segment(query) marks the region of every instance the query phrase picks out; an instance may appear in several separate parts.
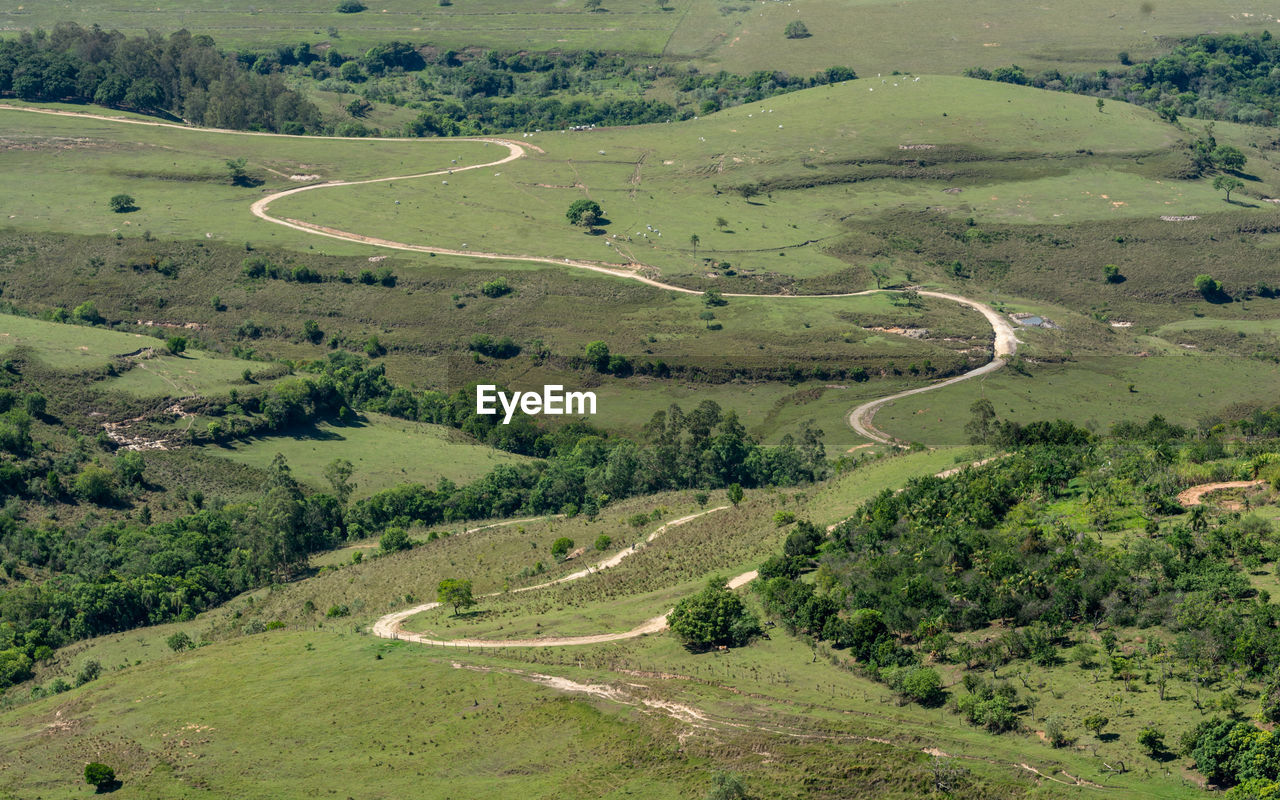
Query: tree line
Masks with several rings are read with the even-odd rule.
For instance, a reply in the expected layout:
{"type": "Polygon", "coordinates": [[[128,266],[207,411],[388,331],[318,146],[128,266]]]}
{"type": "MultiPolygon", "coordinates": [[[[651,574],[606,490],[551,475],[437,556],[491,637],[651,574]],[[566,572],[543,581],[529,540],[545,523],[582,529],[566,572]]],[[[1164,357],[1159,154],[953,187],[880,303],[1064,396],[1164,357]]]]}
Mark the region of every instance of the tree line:
{"type": "Polygon", "coordinates": [[[350,504],[350,465],[330,464],[327,490],[317,491],[298,483],[281,455],[267,469],[260,499],[233,503],[183,491],[191,512],[170,521],[152,522],[149,505],[120,521],[64,527],[31,524],[24,519],[23,508],[43,504],[127,509],[149,484],[145,456],[136,452],[115,453],[106,437],[75,437],[73,448],[48,439],[60,419],[48,415],[44,395],[21,389],[37,378],[22,375],[24,363],[9,359],[0,377],[0,403],[0,566],[8,580],[0,590],[0,690],[31,675],[34,663],[50,656],[54,649],[77,639],[193,617],[246,590],[294,576],[304,569],[310,554],[355,538],[413,525],[541,513],[594,514],[614,500],[668,489],[795,485],[821,479],[828,469],[820,431],[805,425],[798,440],[789,437],[769,448],[751,439],[734,414],[706,401],[687,413],[677,406],[653,416],[640,443],[606,434],[581,422],[546,429],[523,415],[506,427],[475,413],[474,393],[409,392],[388,382],[381,366],[342,351],[256,393],[240,393],[199,408],[225,431],[269,433],[326,418],[349,419],[357,408],[454,426],[489,444],[536,457],[525,463],[501,466],[465,486],[442,479],[435,487],[405,484],[350,504]]]}
{"type": "Polygon", "coordinates": [[[978,67],[965,70],[965,76],[1116,99],[1153,108],[1171,122],[1182,116],[1270,126],[1275,124],[1280,110],[1280,83],[1276,79],[1276,70],[1280,68],[1280,45],[1267,30],[1260,34],[1207,34],[1184,39],[1167,54],[1139,63],[1132,63],[1126,53],[1119,54],[1120,66],[1087,73],[1066,73],[1052,68],[1031,75],[1016,65],[990,70],[978,67]]]}
{"type": "Polygon", "coordinates": [[[324,128],[318,108],[302,95],[288,88],[280,74],[255,72],[239,60],[218,50],[210,36],[195,36],[184,30],[165,37],[153,33],[143,37],[130,37],[94,26],[86,28],[72,23],[60,23],[51,31],[24,32],[14,39],[0,40],[0,94],[25,100],[93,103],[107,107],[178,118],[203,126],[300,134],[322,132],[324,128]]]}
{"type": "MultiPolygon", "coordinates": [[[[889,685],[905,701],[948,706],[968,722],[996,733],[1023,728],[1036,700],[996,674],[1003,665],[1027,660],[1045,668],[1071,662],[1128,691],[1144,681],[1163,702],[1171,681],[1180,680],[1202,712],[1223,711],[1168,744],[1194,760],[1203,774],[1221,787],[1239,784],[1263,795],[1279,788],[1280,740],[1244,720],[1239,697],[1261,696],[1261,718],[1280,722],[1280,607],[1248,577],[1280,563],[1280,540],[1266,518],[1245,514],[1210,515],[1203,506],[1186,511],[1176,502],[1180,464],[1206,464],[1228,458],[1280,490],[1280,408],[1261,409],[1242,419],[1211,421],[1199,432],[1160,419],[1119,424],[1109,436],[1096,436],[1063,421],[1018,425],[997,420],[980,401],[969,429],[973,438],[1006,447],[1008,455],[985,467],[968,469],[948,478],[914,478],[899,492],[884,490],[828,534],[803,520],[795,525],[780,552],[760,566],[757,590],[767,611],[793,632],[847,652],[849,665],[889,685]],[[930,662],[963,664],[963,681],[948,692],[930,662]],[[1136,515],[1140,532],[1108,541],[1100,533],[1132,529],[1136,515]],[[1140,628],[1142,639],[1122,643],[1115,632],[1140,628]],[[1064,503],[1079,512],[1053,511],[1064,503]]],[[[1149,724],[1138,742],[1154,758],[1165,754],[1164,733],[1149,724]]],[[[1056,719],[1048,736],[1055,747],[1071,741],[1064,720],[1056,719]]]]}

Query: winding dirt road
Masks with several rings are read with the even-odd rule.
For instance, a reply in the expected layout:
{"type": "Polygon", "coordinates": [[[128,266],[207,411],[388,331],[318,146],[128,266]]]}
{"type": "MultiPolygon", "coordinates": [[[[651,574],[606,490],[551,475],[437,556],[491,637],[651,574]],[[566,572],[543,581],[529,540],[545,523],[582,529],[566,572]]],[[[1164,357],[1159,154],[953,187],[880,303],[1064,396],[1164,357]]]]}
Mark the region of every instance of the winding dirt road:
{"type": "MultiPolygon", "coordinates": [[[[520,254],[509,254],[442,248],[387,240],[268,214],[273,201],[306,191],[428,177],[498,166],[527,156],[527,149],[542,150],[536,146],[501,138],[475,137],[451,139],[447,141],[479,141],[507,148],[507,156],[494,161],[405,175],[352,181],[331,181],[309,184],[276,192],[258,200],[249,207],[252,214],[260,219],[306,233],[396,250],[495,260],[531,262],[581,269],[639,282],[660,289],[694,295],[704,292],[657,281],[638,272],[646,266],[637,262],[613,263],[520,254]]],[[[848,413],[848,424],[858,434],[879,444],[896,445],[901,443],[872,425],[876,410],[897,399],[934,390],[996,371],[1015,353],[1018,343],[1013,325],[1004,316],[982,302],[954,294],[921,289],[918,294],[960,304],[975,309],[989,321],[994,334],[993,360],[961,375],[863,403],[848,413]]],[[[375,635],[442,646],[525,647],[589,644],[627,639],[662,630],[666,625],[666,615],[654,618],[627,632],[575,637],[557,637],[529,640],[434,640],[400,630],[405,618],[438,607],[440,603],[428,603],[381,617],[372,628],[375,635]]],[[[176,124],[59,110],[0,105],[0,110],[21,111],[209,133],[297,138],[290,135],[193,127],[176,124]]],[[[591,567],[547,583],[515,590],[530,591],[584,577],[615,565],[637,550],[635,545],[591,567]]],[[[758,295],[726,292],[725,297],[787,299],[854,297],[889,291],[880,289],[827,295],[758,295]]],[[[669,522],[649,536],[650,542],[664,531],[725,506],[669,522]]],[[[757,577],[753,571],[731,579],[729,586],[736,588],[757,577]]],[[[445,141],[441,139],[413,139],[418,142],[445,141]]]]}
{"type": "MultiPolygon", "coordinates": [[[[633,638],[666,629],[669,610],[626,632],[566,637],[545,637],[533,639],[511,639],[501,640],[469,639],[441,640],[401,630],[403,622],[410,617],[440,607],[441,602],[430,602],[385,615],[377,620],[371,630],[376,636],[444,647],[474,647],[497,648],[563,646],[596,644],[633,638]]],[[[583,578],[600,571],[616,566],[628,557],[669,530],[706,515],[727,509],[730,506],[719,506],[665,523],[647,536],[645,542],[633,545],[608,558],[575,573],[544,583],[512,590],[511,593],[532,591],[583,578]]],[[[737,576],[729,581],[729,588],[738,588],[756,577],[756,570],[737,576]]],[[[482,598],[500,596],[503,592],[494,592],[479,596],[482,598]]]]}
{"type": "Polygon", "coordinates": [[[1177,501],[1180,505],[1186,508],[1202,504],[1204,495],[1221,490],[1243,488],[1248,488],[1265,485],[1266,480],[1246,480],[1244,481],[1236,481],[1205,483],[1187,488],[1178,494],[1177,501]]]}
{"type": "MultiPolygon", "coordinates": [[[[544,152],[535,145],[497,137],[469,137],[445,139],[420,139],[386,138],[378,141],[442,142],[475,141],[506,147],[507,156],[490,162],[453,167],[413,174],[352,181],[328,181],[304,185],[273,193],[254,202],[249,210],[260,219],[306,233],[389,249],[483,259],[540,263],[586,270],[634,281],[665,290],[698,296],[702,291],[673,285],[647,277],[638,271],[646,266],[638,262],[614,263],[529,255],[451,249],[386,240],[288,218],[275,217],[268,213],[269,207],[276,200],[306,191],[428,177],[493,167],[526,157],[528,149],[544,152]]],[[[921,295],[954,302],[978,310],[991,324],[995,336],[992,361],[958,376],[867,402],[853,409],[848,416],[848,424],[858,434],[879,444],[896,445],[901,443],[872,425],[877,409],[897,399],[930,391],[993,372],[1003,366],[1016,351],[1018,340],[1009,320],[983,302],[957,295],[929,290],[918,290],[921,295]]],[[[318,137],[197,127],[157,121],[131,119],[98,114],[0,104],[0,111],[18,111],[216,134],[311,139],[318,137]]],[[[725,297],[788,299],[804,299],[852,297],[892,291],[879,289],[845,293],[816,295],[724,293],[725,297]]],[[[342,140],[370,141],[360,137],[324,137],[342,140]]]]}

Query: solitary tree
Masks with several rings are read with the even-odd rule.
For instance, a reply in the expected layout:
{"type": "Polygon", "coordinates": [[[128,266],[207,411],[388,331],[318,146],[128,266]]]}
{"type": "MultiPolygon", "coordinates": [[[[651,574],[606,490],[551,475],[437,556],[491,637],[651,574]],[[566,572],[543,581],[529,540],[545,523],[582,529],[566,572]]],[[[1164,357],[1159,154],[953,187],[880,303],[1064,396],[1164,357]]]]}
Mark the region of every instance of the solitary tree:
{"type": "Polygon", "coordinates": [[[1096,737],[1100,737],[1103,730],[1109,722],[1109,718],[1104,715],[1095,713],[1085,717],[1082,722],[1084,728],[1090,732],[1096,737]]]}
{"type": "Polygon", "coordinates": [[[1213,189],[1225,192],[1227,202],[1230,202],[1230,198],[1231,192],[1239,190],[1244,187],[1244,183],[1240,180],[1231,176],[1224,175],[1220,175],[1213,181],[1213,189]]]}
{"type": "Polygon", "coordinates": [[[127,194],[122,193],[111,197],[109,203],[112,210],[117,213],[123,213],[135,210],[137,209],[134,198],[127,194]]]}
{"type": "Polygon", "coordinates": [[[379,543],[380,550],[385,553],[390,553],[410,549],[414,546],[405,529],[397,527],[391,527],[386,530],[380,538],[379,543]]]}
{"type": "Polygon", "coordinates": [[[233,159],[229,159],[225,162],[228,173],[229,180],[232,185],[241,186],[250,184],[246,168],[247,162],[244,157],[233,159]]]}
{"type": "Polygon", "coordinates": [[[587,11],[591,11],[593,12],[599,10],[602,6],[603,0],[585,0],[584,7],[587,11]]]}
{"type": "Polygon", "coordinates": [[[727,227],[729,223],[727,219],[723,217],[716,217],[715,224],[718,229],[723,230],[727,227]]]}
{"type": "Polygon", "coordinates": [[[189,635],[184,632],[177,632],[167,637],[166,642],[170,649],[175,652],[180,652],[192,648],[194,644],[189,635]]]}
{"type": "Polygon", "coordinates": [[[555,540],[551,546],[551,553],[557,560],[561,560],[571,551],[574,546],[574,541],[567,537],[560,537],[555,540]]]}
{"type": "Polygon", "coordinates": [[[762,632],[760,623],[736,595],[731,592],[720,577],[713,576],[700,593],[679,601],[668,617],[668,622],[673,633],[691,650],[705,650],[717,646],[738,646],[747,644],[762,632]]]}
{"type": "Polygon", "coordinates": [[[1103,271],[1105,280],[1110,283],[1118,283],[1123,279],[1118,266],[1113,264],[1108,264],[1103,267],[1103,271]]]}
{"type": "Polygon", "coordinates": [[[876,282],[877,289],[882,288],[883,281],[888,277],[888,267],[880,263],[875,263],[870,267],[870,271],[876,282]]]}
{"type": "Polygon", "coordinates": [[[580,198],[572,203],[566,212],[566,217],[571,224],[576,225],[582,225],[582,216],[589,211],[595,214],[597,222],[602,217],[602,210],[598,203],[592,200],[585,198],[580,198]]]}
{"type": "Polygon", "coordinates": [[[1207,299],[1214,297],[1221,294],[1223,290],[1223,284],[1208,274],[1200,274],[1195,278],[1194,283],[1195,288],[1207,299]]]}
{"type": "Polygon", "coordinates": [[[691,245],[693,249],[693,254],[696,259],[697,253],[697,248],[700,243],[700,237],[696,234],[692,234],[689,240],[691,245]]]}
{"type": "Polygon", "coordinates": [[[789,39],[798,39],[807,38],[811,35],[805,24],[799,20],[794,20],[786,25],[784,32],[785,37],[789,39]]]}
{"type": "Polygon", "coordinates": [[[1148,755],[1154,758],[1158,756],[1164,752],[1165,746],[1162,733],[1155,729],[1150,727],[1145,727],[1139,731],[1137,739],[1139,745],[1146,751],[1148,755]]]}
{"type": "Polygon", "coordinates": [[[323,469],[323,475],[328,482],[339,502],[345,505],[356,485],[350,481],[354,468],[352,463],[345,459],[334,459],[323,469]]]}
{"type": "Polygon", "coordinates": [[[607,371],[610,358],[610,352],[606,343],[602,341],[593,341],[586,346],[585,355],[587,361],[596,371],[601,372],[607,371]]]}
{"type": "Polygon", "coordinates": [[[438,587],[437,598],[440,603],[452,605],[454,609],[454,616],[458,615],[461,609],[473,606],[477,603],[472,594],[472,585],[469,579],[450,579],[440,580],[438,587]]]}
{"type": "Polygon", "coordinates": [[[1102,98],[1098,98],[1096,102],[1096,107],[1099,113],[1103,112],[1105,104],[1104,100],[1102,98]]]}
{"type": "Polygon", "coordinates": [[[112,768],[104,764],[96,762],[90,762],[85,766],[84,773],[84,778],[87,783],[96,787],[98,792],[104,792],[115,783],[115,774],[112,768]]]}
{"type": "Polygon", "coordinates": [[[179,355],[186,350],[188,342],[186,338],[181,336],[174,336],[168,338],[165,343],[166,348],[171,355],[179,355]]]}
{"type": "Polygon", "coordinates": [[[738,505],[744,497],[744,491],[741,485],[737,483],[733,483],[728,486],[726,491],[727,497],[734,506],[738,505]]]}
{"type": "Polygon", "coordinates": [[[981,398],[973,403],[970,408],[972,416],[970,421],[966,424],[964,430],[970,435],[970,444],[979,444],[986,443],[992,435],[996,421],[996,411],[991,401],[986,398],[981,398]]]}

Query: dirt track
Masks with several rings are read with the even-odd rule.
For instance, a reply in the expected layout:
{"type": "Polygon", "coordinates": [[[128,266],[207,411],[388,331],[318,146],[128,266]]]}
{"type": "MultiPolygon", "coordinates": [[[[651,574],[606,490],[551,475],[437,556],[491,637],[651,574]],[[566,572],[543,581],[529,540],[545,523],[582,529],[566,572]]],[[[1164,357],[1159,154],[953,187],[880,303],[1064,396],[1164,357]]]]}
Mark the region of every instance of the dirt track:
{"type": "MultiPolygon", "coordinates": [[[[353,181],[333,181],[309,184],[277,192],[255,201],[250,208],[252,214],[264,220],[310,234],[397,250],[496,260],[531,262],[582,269],[636,281],[661,289],[695,295],[703,292],[657,281],[639,273],[646,266],[637,262],[621,264],[529,255],[456,250],[386,240],[296,220],[270,216],[269,204],[283,197],[313,190],[419,178],[498,166],[526,156],[526,148],[542,151],[535,146],[500,138],[474,137],[447,141],[479,141],[507,147],[507,156],[491,162],[448,168],[421,173],[353,181]]],[[[892,437],[873,426],[876,410],[896,399],[930,391],[993,372],[1005,364],[1005,359],[1015,353],[1018,342],[1012,323],[985,303],[957,295],[921,289],[920,295],[954,302],[975,309],[989,321],[995,334],[993,361],[963,374],[925,386],[872,400],[851,410],[847,422],[859,435],[882,444],[899,444],[892,437]]],[[[401,623],[410,616],[437,607],[439,603],[429,603],[381,617],[372,628],[376,635],[444,646],[518,647],[585,644],[631,638],[660,630],[666,626],[665,615],[654,618],[628,632],[577,637],[498,641],[474,640],[439,641],[400,632],[401,623]]],[[[59,110],[0,106],[0,110],[22,111],[220,134],[292,137],[288,135],[204,128],[59,110]]],[[[593,572],[613,566],[635,551],[635,546],[595,566],[545,584],[516,590],[527,591],[585,577],[593,572]]],[[[880,289],[827,295],[759,295],[726,292],[725,297],[768,297],[780,300],[791,299],[852,297],[890,291],[880,289]]],[[[668,523],[651,535],[649,541],[668,528],[719,509],[714,509],[668,523]]],[[[752,572],[734,578],[729,584],[735,588],[756,577],[752,572]]],[[[445,140],[413,139],[423,143],[445,140]]]]}
{"type": "Polygon", "coordinates": [[[1209,483],[1197,485],[1184,490],[1177,496],[1178,503],[1184,507],[1200,505],[1205,495],[1220,490],[1252,487],[1265,485],[1266,481],[1262,480],[1251,480],[1249,481],[1234,481],[1209,483]]]}
{"type": "MultiPolygon", "coordinates": [[[[444,647],[482,647],[505,648],[585,645],[623,640],[661,631],[666,628],[668,611],[626,632],[564,637],[545,637],[534,639],[485,640],[477,639],[437,640],[418,634],[403,632],[402,623],[410,617],[442,606],[440,602],[430,602],[385,615],[377,620],[371,629],[375,636],[444,647]]],[[[513,592],[526,592],[580,579],[617,565],[646,544],[652,542],[668,530],[709,514],[729,508],[728,506],[719,506],[665,523],[646,537],[645,543],[634,545],[590,567],[549,582],[513,590],[513,592]]],[[[755,570],[735,577],[729,581],[730,588],[738,588],[756,577],[755,570]]],[[[479,597],[494,597],[503,593],[493,592],[479,597]]],[[[467,530],[468,533],[481,528],[467,530]]]]}

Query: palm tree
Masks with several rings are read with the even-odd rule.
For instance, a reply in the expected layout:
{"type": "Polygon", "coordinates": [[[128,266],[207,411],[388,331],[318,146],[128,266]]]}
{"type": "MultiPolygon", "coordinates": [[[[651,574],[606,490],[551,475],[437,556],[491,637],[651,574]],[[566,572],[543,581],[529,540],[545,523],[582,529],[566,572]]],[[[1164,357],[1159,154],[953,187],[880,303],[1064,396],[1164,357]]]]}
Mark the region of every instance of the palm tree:
{"type": "Polygon", "coordinates": [[[692,234],[689,240],[693,248],[693,253],[696,260],[696,254],[697,248],[700,243],[700,237],[696,234],[692,234]]]}

